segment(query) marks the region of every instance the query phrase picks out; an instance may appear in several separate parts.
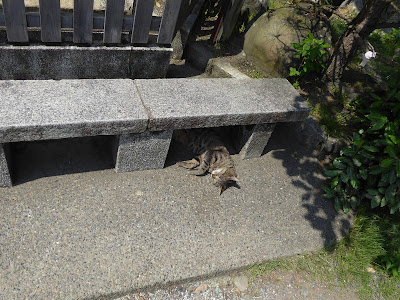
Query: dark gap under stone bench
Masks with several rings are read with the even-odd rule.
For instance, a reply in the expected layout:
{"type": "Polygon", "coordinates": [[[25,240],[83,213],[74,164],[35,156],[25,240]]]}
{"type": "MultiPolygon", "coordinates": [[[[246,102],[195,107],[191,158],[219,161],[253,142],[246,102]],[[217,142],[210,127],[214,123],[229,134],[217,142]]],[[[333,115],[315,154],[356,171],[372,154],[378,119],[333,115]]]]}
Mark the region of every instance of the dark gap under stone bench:
{"type": "Polygon", "coordinates": [[[213,127],[235,125],[255,125],[245,130],[241,138],[243,146],[241,153],[242,158],[257,157],[261,155],[277,122],[302,121],[308,116],[310,110],[308,105],[286,79],[152,79],[144,80],[116,79],[79,79],[81,80],[0,81],[0,187],[12,186],[10,174],[10,162],[7,158],[7,144],[14,142],[103,135],[114,135],[119,137],[115,154],[116,172],[163,168],[170,144],[173,130],[178,129],[213,127]]]}

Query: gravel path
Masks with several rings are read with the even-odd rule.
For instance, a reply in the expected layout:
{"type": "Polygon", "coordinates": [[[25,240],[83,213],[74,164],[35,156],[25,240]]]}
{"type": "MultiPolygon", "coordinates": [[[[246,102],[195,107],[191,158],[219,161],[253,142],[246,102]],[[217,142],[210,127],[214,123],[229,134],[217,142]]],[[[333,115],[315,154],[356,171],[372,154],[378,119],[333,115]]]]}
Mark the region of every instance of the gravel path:
{"type": "Polygon", "coordinates": [[[260,277],[249,282],[249,276],[240,273],[229,276],[216,277],[216,278],[194,282],[148,292],[133,293],[117,300],[129,300],[166,299],[188,299],[192,300],[203,299],[275,299],[279,300],[294,299],[317,299],[326,300],[347,299],[345,300],[359,299],[354,291],[337,287],[328,287],[322,283],[313,280],[306,275],[292,271],[276,271],[260,277]]]}

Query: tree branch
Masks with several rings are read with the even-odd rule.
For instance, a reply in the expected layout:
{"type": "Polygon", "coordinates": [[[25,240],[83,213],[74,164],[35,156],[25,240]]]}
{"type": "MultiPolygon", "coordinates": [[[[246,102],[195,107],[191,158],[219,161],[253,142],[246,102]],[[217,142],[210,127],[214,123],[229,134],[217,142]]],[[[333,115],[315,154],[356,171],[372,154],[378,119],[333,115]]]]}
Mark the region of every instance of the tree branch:
{"type": "Polygon", "coordinates": [[[398,8],[394,2],[391,2],[391,5],[397,12],[398,13],[400,14],[400,11],[399,6],[398,8]]]}
{"type": "Polygon", "coordinates": [[[318,7],[316,8],[320,9],[326,13],[334,14],[344,20],[348,23],[349,23],[353,20],[346,16],[336,11],[338,10],[330,8],[326,6],[324,6],[318,5],[318,4],[311,0],[302,0],[301,2],[312,4],[312,5],[318,7]]]}

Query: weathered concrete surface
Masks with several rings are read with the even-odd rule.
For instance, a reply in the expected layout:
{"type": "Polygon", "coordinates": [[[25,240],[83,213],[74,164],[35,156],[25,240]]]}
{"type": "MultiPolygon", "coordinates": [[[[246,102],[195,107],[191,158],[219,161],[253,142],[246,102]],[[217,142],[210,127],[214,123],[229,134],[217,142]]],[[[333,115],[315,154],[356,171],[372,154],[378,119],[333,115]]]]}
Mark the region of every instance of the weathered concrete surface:
{"type": "Polygon", "coordinates": [[[17,46],[7,45],[0,47],[0,79],[74,79],[91,78],[95,79],[104,78],[161,78],[165,77],[172,52],[172,48],[166,47],[134,47],[130,46],[114,47],[97,46],[91,47],[65,46],[44,46],[40,45],[28,46],[17,46]]]}
{"type": "Polygon", "coordinates": [[[123,295],[135,289],[187,279],[201,277],[227,271],[270,259],[318,249],[344,234],[350,226],[349,216],[338,215],[330,202],[322,197],[321,187],[322,183],[321,168],[317,160],[309,157],[292,140],[286,144],[284,134],[277,126],[263,157],[244,161],[234,155],[240,180],[240,189],[230,187],[220,197],[209,176],[199,177],[191,176],[174,164],[184,156],[178,144],[173,145],[166,169],[116,174],[112,168],[112,159],[105,161],[101,151],[110,148],[97,140],[88,151],[79,141],[75,148],[67,145],[66,140],[54,151],[55,141],[46,141],[21,144],[15,153],[17,187],[0,190],[0,299],[23,299],[27,298],[50,299],[82,298],[106,295],[123,295]]]}
{"type": "Polygon", "coordinates": [[[173,49],[169,47],[134,47],[132,53],[132,58],[130,62],[131,68],[130,77],[134,79],[139,78],[147,79],[158,78],[165,78],[169,65],[173,49]]]}
{"type": "Polygon", "coordinates": [[[5,145],[0,143],[0,187],[11,187],[12,185],[9,169],[9,168],[6,156],[5,145]]]}
{"type": "Polygon", "coordinates": [[[134,80],[137,86],[144,104],[150,113],[149,129],[153,131],[186,128],[211,127],[234,125],[241,125],[295,121],[300,121],[308,116],[310,109],[308,105],[293,87],[286,79],[240,79],[230,78],[216,79],[209,78],[205,79],[170,79],[145,81],[147,80],[134,80]]]}
{"type": "Polygon", "coordinates": [[[152,132],[146,132],[138,134],[122,135],[120,136],[115,168],[116,172],[129,172],[138,170],[161,169],[164,167],[165,162],[168,152],[172,136],[172,131],[152,132]]]}
{"type": "Polygon", "coordinates": [[[0,143],[35,140],[68,138],[69,137],[103,135],[111,135],[129,133],[139,133],[145,131],[148,122],[148,118],[132,80],[116,79],[112,80],[92,79],[84,80],[65,80],[55,81],[51,80],[41,81],[37,80],[29,81],[0,81],[1,100],[0,105],[0,143]]]}
{"type": "Polygon", "coordinates": [[[246,159],[253,158],[261,156],[268,142],[275,127],[275,123],[271,124],[257,124],[253,126],[249,131],[246,126],[242,126],[241,144],[244,144],[240,152],[241,159],[246,159]]]}
{"type": "Polygon", "coordinates": [[[226,59],[222,58],[215,58],[209,60],[206,70],[206,72],[210,74],[211,77],[218,78],[240,78],[249,79],[250,77],[240,71],[236,68],[232,66],[230,62],[226,59]]]}

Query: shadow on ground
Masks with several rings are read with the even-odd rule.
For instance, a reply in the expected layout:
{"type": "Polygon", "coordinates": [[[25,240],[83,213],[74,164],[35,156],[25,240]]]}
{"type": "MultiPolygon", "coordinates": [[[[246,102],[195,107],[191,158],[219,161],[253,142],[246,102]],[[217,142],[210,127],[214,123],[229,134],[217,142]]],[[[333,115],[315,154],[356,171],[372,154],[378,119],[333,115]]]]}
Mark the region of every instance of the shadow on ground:
{"type": "Polygon", "coordinates": [[[293,135],[294,130],[293,126],[298,126],[298,123],[278,123],[274,131],[269,143],[264,151],[264,155],[271,152],[272,156],[276,159],[280,160],[288,175],[291,179],[291,183],[295,186],[304,190],[302,197],[302,206],[306,211],[304,218],[311,224],[314,229],[318,230],[325,242],[326,247],[337,241],[349,231],[351,225],[352,219],[351,215],[344,216],[344,213],[337,213],[331,200],[323,197],[323,185],[327,183],[324,177],[324,168],[316,157],[315,153],[312,149],[308,149],[306,145],[302,145],[301,137],[293,135]],[[339,229],[341,234],[334,231],[336,219],[340,218],[341,225],[339,229]]]}

